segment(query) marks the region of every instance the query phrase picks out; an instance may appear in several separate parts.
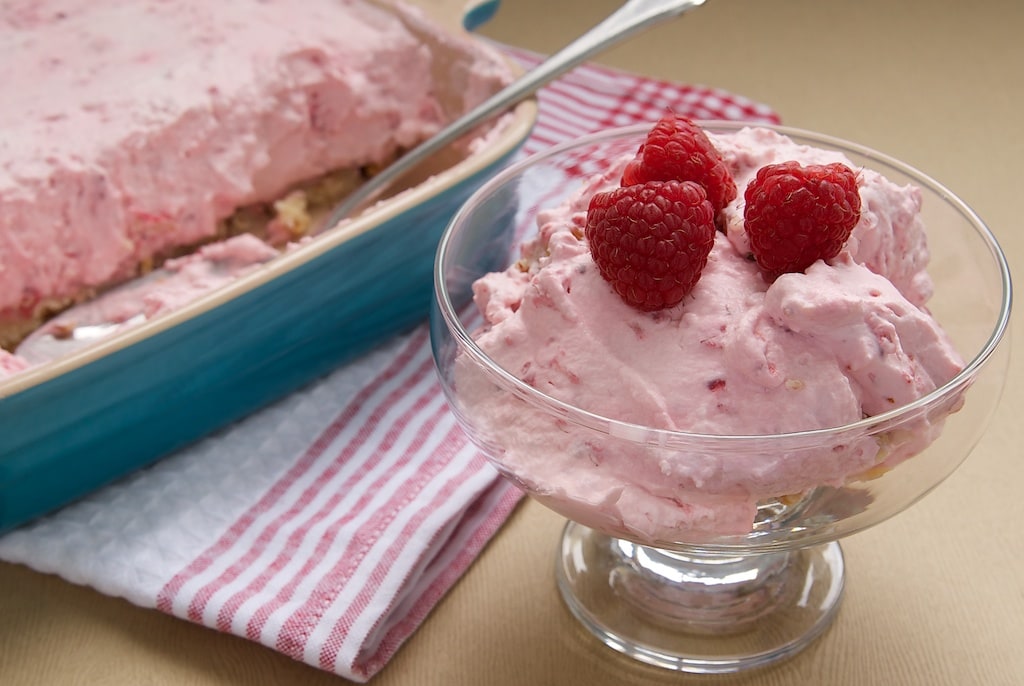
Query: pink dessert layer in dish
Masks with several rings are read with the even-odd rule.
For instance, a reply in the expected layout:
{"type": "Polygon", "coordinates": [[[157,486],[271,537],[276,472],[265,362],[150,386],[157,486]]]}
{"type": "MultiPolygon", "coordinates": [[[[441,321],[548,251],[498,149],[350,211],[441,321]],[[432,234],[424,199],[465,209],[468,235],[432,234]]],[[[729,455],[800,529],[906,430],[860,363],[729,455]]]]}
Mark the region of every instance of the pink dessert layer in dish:
{"type": "Polygon", "coordinates": [[[73,350],[137,324],[179,309],[203,295],[246,274],[278,255],[279,251],[253,235],[243,234],[202,246],[194,252],[168,261],[159,269],[115,287],[96,298],[68,309],[52,318],[35,330],[18,345],[15,358],[23,361],[21,368],[45,363],[73,350]]]}
{"type": "MultiPolygon", "coordinates": [[[[538,214],[539,232],[522,247],[523,259],[503,272],[486,275],[474,285],[474,298],[487,324],[473,336],[480,348],[504,369],[549,396],[604,417],[645,427],[715,435],[765,435],[837,427],[897,408],[943,385],[962,369],[963,360],[924,306],[932,291],[918,188],[895,185],[871,169],[859,169],[839,153],[802,146],[769,129],[747,128],[733,134],[708,134],[732,170],[740,194],[724,211],[724,221],[697,287],[679,305],[656,313],[640,312],[622,301],[598,273],[583,232],[590,197],[617,185],[628,158],[611,161],[607,172],[586,182],[582,190],[561,206],[538,214]],[[743,225],[743,190],[760,167],[789,160],[810,164],[843,162],[857,170],[863,214],[841,254],[827,262],[819,260],[803,273],[784,274],[769,286],[750,257],[743,225]]],[[[512,402],[469,363],[459,366],[455,378],[465,408],[504,451],[499,460],[512,477],[564,515],[644,541],[676,541],[750,532],[759,501],[799,494],[822,485],[840,486],[854,478],[895,465],[930,444],[941,428],[942,418],[925,418],[898,435],[856,437],[841,444],[794,455],[768,451],[745,454],[645,449],[595,440],[596,435],[512,402]]]]}
{"type": "MultiPolygon", "coordinates": [[[[340,169],[363,169],[383,164],[433,133],[453,116],[486,97],[510,78],[508,67],[491,49],[433,26],[418,9],[401,5],[391,8],[354,0],[96,0],[13,0],[0,7],[0,78],[5,90],[0,117],[0,344],[9,348],[47,315],[133,277],[164,259],[223,235],[223,222],[239,208],[274,201],[299,184],[340,169]]],[[[5,354],[4,370],[20,368],[5,354]]]]}

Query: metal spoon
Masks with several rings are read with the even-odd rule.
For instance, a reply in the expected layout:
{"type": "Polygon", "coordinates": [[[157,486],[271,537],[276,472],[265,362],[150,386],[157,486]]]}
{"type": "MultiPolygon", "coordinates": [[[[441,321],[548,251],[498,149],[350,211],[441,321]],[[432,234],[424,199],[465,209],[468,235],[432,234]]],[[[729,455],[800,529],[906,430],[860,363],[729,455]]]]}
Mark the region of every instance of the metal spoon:
{"type": "Polygon", "coordinates": [[[433,136],[409,151],[361,186],[333,209],[322,226],[329,228],[354,214],[377,198],[385,189],[411,169],[476,126],[524,99],[541,87],[598,52],[663,20],[674,17],[704,4],[705,0],[628,0],[619,9],[593,28],[494,95],[450,124],[433,136]]]}

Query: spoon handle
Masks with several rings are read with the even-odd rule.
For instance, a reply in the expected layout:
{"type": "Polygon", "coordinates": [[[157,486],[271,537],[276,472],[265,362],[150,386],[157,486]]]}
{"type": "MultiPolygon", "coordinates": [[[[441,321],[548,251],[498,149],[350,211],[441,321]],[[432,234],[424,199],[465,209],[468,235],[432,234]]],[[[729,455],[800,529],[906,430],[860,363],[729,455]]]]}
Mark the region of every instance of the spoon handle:
{"type": "Polygon", "coordinates": [[[596,53],[665,19],[677,16],[703,4],[707,0],[628,0],[616,11],[590,30],[494,95],[449,124],[436,134],[412,149],[366,182],[335,207],[322,226],[329,228],[353,214],[356,209],[374,198],[389,185],[426,158],[448,145],[476,126],[524,99],[544,85],[596,53]]]}

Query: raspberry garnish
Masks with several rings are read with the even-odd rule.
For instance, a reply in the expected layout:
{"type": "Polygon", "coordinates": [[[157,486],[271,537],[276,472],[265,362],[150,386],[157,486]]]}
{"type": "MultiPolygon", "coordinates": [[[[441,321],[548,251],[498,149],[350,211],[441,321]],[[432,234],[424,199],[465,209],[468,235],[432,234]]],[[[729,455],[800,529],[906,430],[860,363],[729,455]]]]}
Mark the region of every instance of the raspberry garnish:
{"type": "Polygon", "coordinates": [[[628,163],[622,176],[622,185],[626,186],[658,180],[694,181],[703,187],[716,213],[737,196],[737,188],[727,165],[702,128],[684,116],[668,114],[658,121],[638,150],[635,159],[628,163]]]}
{"type": "Polygon", "coordinates": [[[676,305],[693,289],[707,261],[715,237],[714,210],[702,186],[689,181],[652,181],[642,184],[621,187],[594,195],[589,205],[585,232],[593,258],[601,274],[624,301],[640,310],[653,311],[676,305]]]}
{"type": "Polygon", "coordinates": [[[855,172],[843,163],[802,166],[795,161],[762,167],[745,190],[744,224],[753,255],[765,279],[770,282],[786,272],[802,272],[818,259],[830,259],[838,254],[860,218],[861,204],[855,172]]]}

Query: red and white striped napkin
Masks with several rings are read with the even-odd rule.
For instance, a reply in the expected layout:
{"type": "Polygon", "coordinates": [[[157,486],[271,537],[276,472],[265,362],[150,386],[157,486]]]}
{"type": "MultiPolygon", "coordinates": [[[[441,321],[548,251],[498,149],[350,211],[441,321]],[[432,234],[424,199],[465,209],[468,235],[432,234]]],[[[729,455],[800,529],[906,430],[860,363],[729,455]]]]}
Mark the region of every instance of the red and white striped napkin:
{"type": "MultiPolygon", "coordinates": [[[[365,681],[379,671],[475,558],[518,502],[520,493],[503,481],[460,431],[435,380],[426,328],[422,326],[252,417],[79,502],[0,538],[0,557],[195,622],[256,641],[296,659],[357,681],[365,681]]],[[[777,122],[771,109],[721,90],[668,83],[586,64],[540,92],[540,117],[523,155],[601,128],[657,119],[667,108],[693,117],[777,122]]],[[[535,54],[509,48],[509,53],[527,68],[539,61],[535,54]]]]}

